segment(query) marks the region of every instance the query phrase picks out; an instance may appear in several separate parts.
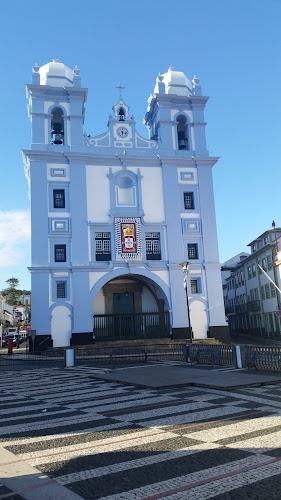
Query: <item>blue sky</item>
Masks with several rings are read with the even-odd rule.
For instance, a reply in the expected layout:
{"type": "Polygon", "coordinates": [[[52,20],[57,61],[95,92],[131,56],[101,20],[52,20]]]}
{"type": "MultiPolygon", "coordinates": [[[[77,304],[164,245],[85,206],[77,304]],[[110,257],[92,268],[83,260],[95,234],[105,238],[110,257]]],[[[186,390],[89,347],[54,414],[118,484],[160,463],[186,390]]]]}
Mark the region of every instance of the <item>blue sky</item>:
{"type": "Polygon", "coordinates": [[[48,3],[36,0],[12,0],[6,3],[0,19],[2,117],[0,215],[0,289],[6,286],[4,281],[12,276],[18,277],[22,288],[30,289],[30,277],[26,268],[30,263],[29,202],[20,149],[28,149],[30,144],[30,126],[26,110],[25,84],[31,82],[31,69],[35,62],[40,66],[57,57],[72,69],[76,65],[80,68],[83,86],[89,88],[85,126],[87,133],[96,135],[106,130],[107,118],[118,97],[116,86],[121,82],[126,87],[123,95],[137,122],[138,131],[146,137],[147,131],[141,122],[146,110],[147,100],[154,87],[157,74],[166,72],[171,64],[191,78],[195,74],[200,78],[204,95],[210,96],[205,115],[207,123],[207,142],[210,155],[222,157],[213,170],[220,258],[221,263],[241,251],[247,251],[247,244],[259,234],[270,228],[273,219],[281,227],[279,174],[280,170],[281,108],[280,90],[281,86],[281,29],[281,0],[161,0],[83,1],[71,0],[48,3]]]}

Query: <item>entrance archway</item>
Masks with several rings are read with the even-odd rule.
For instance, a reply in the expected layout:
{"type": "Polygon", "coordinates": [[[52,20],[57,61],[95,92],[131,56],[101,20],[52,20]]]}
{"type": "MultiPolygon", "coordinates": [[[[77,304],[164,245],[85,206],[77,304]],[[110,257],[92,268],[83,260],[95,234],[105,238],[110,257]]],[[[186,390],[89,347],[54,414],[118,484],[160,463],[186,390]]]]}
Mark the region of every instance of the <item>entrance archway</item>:
{"type": "Polygon", "coordinates": [[[140,275],[132,274],[124,274],[115,277],[102,285],[96,294],[93,306],[93,328],[96,340],[125,340],[155,338],[168,338],[170,331],[170,317],[167,298],[160,286],[151,279],[140,275]]]}

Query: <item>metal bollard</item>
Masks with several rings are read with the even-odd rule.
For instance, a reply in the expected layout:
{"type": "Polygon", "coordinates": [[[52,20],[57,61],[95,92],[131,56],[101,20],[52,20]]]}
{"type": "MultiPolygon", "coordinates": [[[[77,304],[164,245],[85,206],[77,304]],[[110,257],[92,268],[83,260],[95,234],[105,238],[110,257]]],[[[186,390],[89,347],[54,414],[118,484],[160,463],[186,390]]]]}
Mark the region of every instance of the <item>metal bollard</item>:
{"type": "Polygon", "coordinates": [[[74,367],[75,365],[75,350],[73,349],[66,349],[65,352],[65,367],[74,367]]]}
{"type": "Polygon", "coordinates": [[[237,345],[235,346],[236,356],[236,362],[237,368],[242,368],[242,361],[241,354],[241,350],[239,345],[237,345]]]}
{"type": "Polygon", "coordinates": [[[189,363],[191,362],[190,355],[190,345],[183,345],[182,348],[183,355],[185,359],[185,361],[189,363]]]}

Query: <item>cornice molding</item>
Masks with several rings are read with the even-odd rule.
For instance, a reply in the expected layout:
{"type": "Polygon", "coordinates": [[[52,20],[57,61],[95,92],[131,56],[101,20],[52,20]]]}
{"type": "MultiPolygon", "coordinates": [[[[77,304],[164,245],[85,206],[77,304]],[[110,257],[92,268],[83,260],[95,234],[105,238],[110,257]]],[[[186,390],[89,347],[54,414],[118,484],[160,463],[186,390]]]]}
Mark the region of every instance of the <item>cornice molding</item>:
{"type": "MultiPolygon", "coordinates": [[[[24,150],[22,152],[24,159],[29,159],[29,161],[46,161],[49,163],[82,163],[88,165],[120,166],[120,160],[115,153],[108,154],[108,153],[103,154],[91,153],[88,151],[82,152],[42,150],[24,150]]],[[[161,163],[166,166],[174,167],[195,166],[213,166],[219,159],[219,157],[199,156],[190,156],[152,155],[141,156],[137,154],[133,155],[128,154],[122,157],[122,161],[127,168],[138,166],[142,167],[161,166],[161,163]]]]}

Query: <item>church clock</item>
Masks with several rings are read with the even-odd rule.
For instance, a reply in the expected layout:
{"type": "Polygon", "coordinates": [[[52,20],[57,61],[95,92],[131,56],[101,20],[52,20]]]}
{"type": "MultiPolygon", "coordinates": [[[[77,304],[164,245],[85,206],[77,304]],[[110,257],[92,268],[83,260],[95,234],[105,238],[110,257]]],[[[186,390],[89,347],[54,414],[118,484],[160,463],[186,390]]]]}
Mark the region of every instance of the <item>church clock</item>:
{"type": "Polygon", "coordinates": [[[124,127],[119,127],[117,130],[117,135],[122,138],[127,137],[128,133],[128,130],[124,127]]]}

